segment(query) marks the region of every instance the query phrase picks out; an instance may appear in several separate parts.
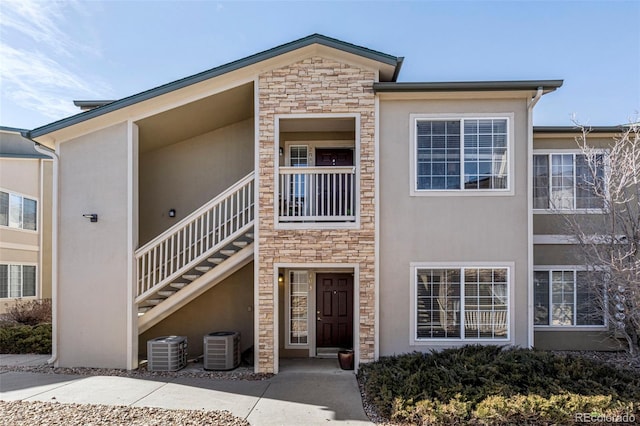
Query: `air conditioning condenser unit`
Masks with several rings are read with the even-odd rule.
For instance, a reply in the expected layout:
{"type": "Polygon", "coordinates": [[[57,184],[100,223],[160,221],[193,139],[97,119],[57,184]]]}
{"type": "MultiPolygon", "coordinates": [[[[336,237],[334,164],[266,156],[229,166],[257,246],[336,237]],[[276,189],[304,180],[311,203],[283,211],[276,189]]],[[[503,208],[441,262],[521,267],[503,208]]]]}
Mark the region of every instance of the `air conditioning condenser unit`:
{"type": "Polygon", "coordinates": [[[233,332],[224,331],[211,333],[205,336],[203,344],[204,350],[204,370],[230,370],[239,366],[241,360],[240,343],[240,332],[233,332]]]}
{"type": "Polygon", "coordinates": [[[187,336],[163,336],[147,341],[147,354],[148,362],[147,369],[150,371],[177,371],[185,367],[187,363],[187,336]]]}

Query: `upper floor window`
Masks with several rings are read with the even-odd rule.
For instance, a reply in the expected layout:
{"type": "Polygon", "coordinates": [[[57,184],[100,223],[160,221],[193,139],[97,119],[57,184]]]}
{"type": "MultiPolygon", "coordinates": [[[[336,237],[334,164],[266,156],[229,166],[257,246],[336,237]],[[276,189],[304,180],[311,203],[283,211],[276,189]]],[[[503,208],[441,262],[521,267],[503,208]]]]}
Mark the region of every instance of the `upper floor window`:
{"type": "Polygon", "coordinates": [[[36,296],[36,267],[30,265],[0,264],[0,298],[16,298],[36,296]]]}
{"type": "Polygon", "coordinates": [[[415,191],[446,190],[507,190],[509,186],[509,122],[507,118],[476,118],[446,119],[430,119],[416,118],[415,123],[415,191]]]}
{"type": "Polygon", "coordinates": [[[0,191],[0,225],[15,228],[29,230],[36,230],[37,218],[37,201],[17,194],[0,191]]]}
{"type": "Polygon", "coordinates": [[[604,273],[596,271],[554,270],[544,271],[534,271],[534,285],[535,325],[542,326],[568,327],[575,326],[601,326],[605,325],[602,304],[604,296],[604,286],[601,292],[597,290],[598,285],[604,282],[604,273]]]}
{"type": "Polygon", "coordinates": [[[509,269],[504,267],[425,268],[419,266],[415,271],[414,313],[415,329],[415,340],[447,339],[466,340],[503,340],[509,338],[509,269]]]}
{"type": "Polygon", "coordinates": [[[585,154],[569,153],[551,153],[549,154],[535,154],[533,158],[533,185],[534,209],[570,210],[581,209],[604,209],[604,199],[601,195],[604,189],[604,154],[597,154],[589,160],[585,154]]]}

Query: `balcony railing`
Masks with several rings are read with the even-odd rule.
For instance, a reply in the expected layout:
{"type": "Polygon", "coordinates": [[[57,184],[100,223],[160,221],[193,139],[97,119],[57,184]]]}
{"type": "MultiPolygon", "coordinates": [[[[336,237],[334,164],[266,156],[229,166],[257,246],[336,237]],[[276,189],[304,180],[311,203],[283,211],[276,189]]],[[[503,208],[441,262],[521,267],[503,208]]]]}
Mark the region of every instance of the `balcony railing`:
{"type": "Polygon", "coordinates": [[[351,166],[346,167],[280,167],[279,172],[279,187],[278,206],[280,222],[355,222],[356,212],[355,168],[351,166]]]}

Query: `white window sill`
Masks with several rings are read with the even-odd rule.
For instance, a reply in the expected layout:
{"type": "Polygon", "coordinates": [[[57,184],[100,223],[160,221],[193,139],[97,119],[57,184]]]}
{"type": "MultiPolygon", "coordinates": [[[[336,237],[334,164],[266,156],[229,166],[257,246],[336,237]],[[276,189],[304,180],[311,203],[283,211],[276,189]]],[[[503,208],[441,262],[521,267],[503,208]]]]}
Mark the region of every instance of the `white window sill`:
{"type": "Polygon", "coordinates": [[[508,189],[502,189],[470,190],[432,190],[410,190],[410,196],[415,197],[447,197],[456,196],[460,197],[489,196],[513,196],[515,191],[508,189]]]}
{"type": "Polygon", "coordinates": [[[577,214],[605,214],[608,212],[603,209],[568,209],[564,210],[560,209],[533,209],[533,214],[550,215],[554,215],[577,214]]]}
{"type": "Polygon", "coordinates": [[[503,343],[507,344],[512,343],[511,338],[497,338],[475,339],[455,339],[425,339],[415,340],[411,341],[410,346],[432,346],[436,345],[441,346],[462,346],[470,344],[495,343],[503,343]]]}
{"type": "Polygon", "coordinates": [[[581,326],[552,326],[536,325],[534,327],[534,331],[547,331],[560,332],[564,331],[573,332],[599,331],[599,332],[608,330],[608,326],[591,326],[587,325],[581,326]]]}

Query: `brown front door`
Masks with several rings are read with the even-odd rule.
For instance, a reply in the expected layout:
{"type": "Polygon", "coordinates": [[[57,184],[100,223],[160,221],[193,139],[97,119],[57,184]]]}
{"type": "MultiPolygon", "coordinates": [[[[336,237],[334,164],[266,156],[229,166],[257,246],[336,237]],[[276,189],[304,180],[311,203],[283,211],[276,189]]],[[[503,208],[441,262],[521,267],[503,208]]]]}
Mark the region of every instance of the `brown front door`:
{"type": "MultiPolygon", "coordinates": [[[[325,175],[317,181],[317,203],[319,216],[336,216],[353,215],[355,211],[351,188],[353,184],[353,175],[347,175],[335,176],[325,175]]],[[[342,148],[319,148],[315,150],[316,156],[315,166],[319,167],[324,167],[353,166],[353,150],[342,148]]]]}
{"type": "Polygon", "coordinates": [[[352,149],[316,148],[316,158],[315,165],[319,167],[326,166],[353,166],[353,153],[352,149]]]}
{"type": "Polygon", "coordinates": [[[353,275],[349,273],[319,273],[316,277],[316,305],[317,309],[316,322],[316,347],[353,348],[353,275]]]}

